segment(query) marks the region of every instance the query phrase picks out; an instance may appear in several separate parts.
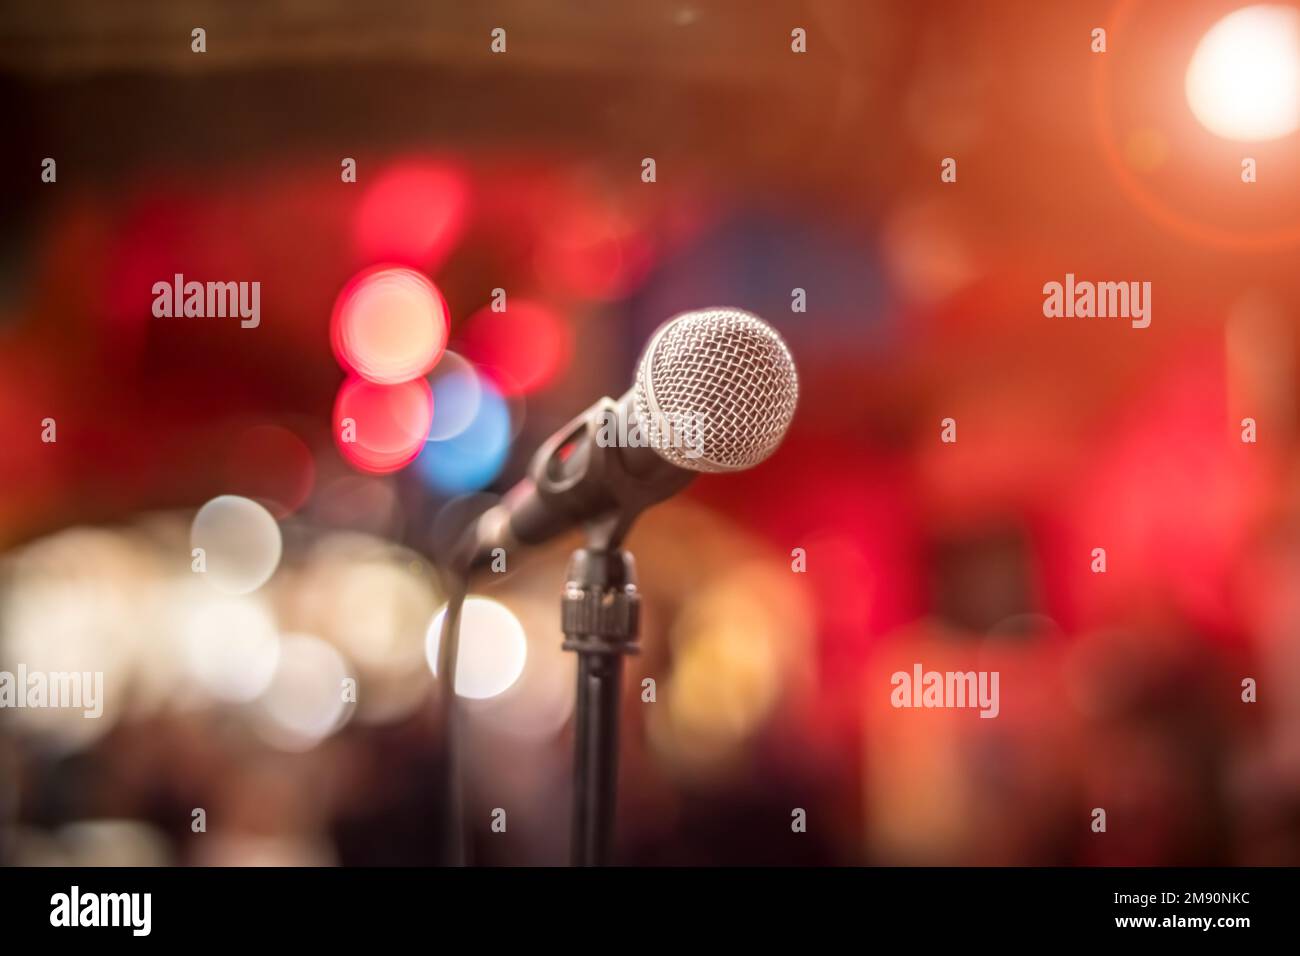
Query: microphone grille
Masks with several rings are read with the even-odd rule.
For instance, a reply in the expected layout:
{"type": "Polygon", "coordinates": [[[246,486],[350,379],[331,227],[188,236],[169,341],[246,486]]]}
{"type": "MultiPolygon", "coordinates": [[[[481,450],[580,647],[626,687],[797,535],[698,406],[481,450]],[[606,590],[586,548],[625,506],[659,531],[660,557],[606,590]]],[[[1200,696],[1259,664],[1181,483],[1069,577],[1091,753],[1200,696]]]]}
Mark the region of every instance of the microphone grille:
{"type": "Polygon", "coordinates": [[[746,469],[767,458],[781,442],[794,414],[798,396],[798,376],[786,344],[772,327],[752,313],[733,308],[713,308],[680,314],[663,325],[652,338],[639,360],[634,391],[635,414],[650,446],[674,465],[701,472],[724,472],[746,469]]]}

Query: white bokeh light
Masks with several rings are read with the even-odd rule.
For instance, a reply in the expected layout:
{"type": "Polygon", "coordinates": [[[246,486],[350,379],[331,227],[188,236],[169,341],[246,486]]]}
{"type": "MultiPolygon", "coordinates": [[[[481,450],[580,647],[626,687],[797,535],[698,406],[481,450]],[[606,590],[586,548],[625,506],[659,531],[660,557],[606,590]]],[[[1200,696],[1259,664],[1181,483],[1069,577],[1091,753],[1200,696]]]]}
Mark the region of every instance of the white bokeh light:
{"type": "Polygon", "coordinates": [[[1242,141],[1266,141],[1286,136],[1300,127],[1300,10],[1276,5],[1256,5],[1239,9],[1215,23],[1198,44],[1188,67],[1185,82],[1186,99],[1198,121],[1211,132],[1226,139],[1242,141]]]}
{"type": "Polygon", "coordinates": [[[196,514],[191,529],[191,548],[203,548],[206,570],[203,577],[220,591],[229,594],[245,594],[255,590],[265,583],[275,571],[281,558],[282,542],[279,526],[269,511],[255,501],[240,496],[224,495],[208,501],[196,514]]]}
{"type": "Polygon", "coordinates": [[[346,662],[334,647],[312,635],[292,633],[282,636],[277,665],[269,685],[258,700],[264,720],[260,729],[265,739],[284,750],[301,751],[309,749],[334,732],[345,722],[348,710],[343,691],[343,681],[350,676],[346,662]]]}
{"type": "Polygon", "coordinates": [[[279,635],[270,611],[256,600],[237,597],[198,596],[191,593],[177,598],[181,615],[180,634],[186,668],[191,677],[215,699],[232,702],[251,701],[265,691],[271,682],[279,659],[279,635]]]}
{"type": "MultiPolygon", "coordinates": [[[[473,699],[484,699],[497,696],[511,687],[522,673],[527,655],[527,643],[523,627],[512,612],[494,600],[471,596],[466,599],[461,615],[459,648],[455,684],[456,693],[460,696],[473,699]]],[[[433,618],[426,635],[426,656],[430,667],[437,677],[437,661],[442,625],[446,610],[445,605],[433,618]]]]}

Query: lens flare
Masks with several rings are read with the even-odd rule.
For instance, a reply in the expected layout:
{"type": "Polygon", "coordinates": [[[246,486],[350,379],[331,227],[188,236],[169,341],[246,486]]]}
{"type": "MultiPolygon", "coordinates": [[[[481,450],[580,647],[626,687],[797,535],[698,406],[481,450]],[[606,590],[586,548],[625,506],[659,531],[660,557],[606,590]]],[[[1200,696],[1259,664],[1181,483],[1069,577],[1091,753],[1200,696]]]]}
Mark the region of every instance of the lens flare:
{"type": "Polygon", "coordinates": [[[360,470],[380,474],[396,471],[413,461],[424,446],[433,417],[433,397],[427,381],[422,378],[398,385],[382,386],[353,377],[343,383],[336,399],[333,417],[335,441],[346,460],[360,470]]]}
{"type": "Polygon", "coordinates": [[[335,354],[340,363],[369,381],[379,384],[398,384],[427,374],[437,363],[445,347],[449,328],[448,310],[441,293],[426,277],[408,268],[379,268],[355,277],[338,297],[331,320],[331,340],[335,354]]]}
{"type": "MultiPolygon", "coordinates": [[[[527,643],[523,627],[511,611],[496,601],[487,598],[472,596],[466,599],[462,610],[455,687],[458,696],[474,699],[484,699],[498,696],[511,687],[522,673],[527,655],[527,643]]],[[[446,611],[445,605],[435,616],[426,633],[426,657],[435,677],[442,626],[446,611]]]]}
{"type": "Polygon", "coordinates": [[[1257,5],[1239,9],[1215,23],[1198,44],[1190,62],[1185,79],[1185,91],[1192,113],[1207,130],[1226,139],[1242,141],[1265,141],[1284,137],[1300,127],[1300,12],[1287,6],[1257,5]]]}

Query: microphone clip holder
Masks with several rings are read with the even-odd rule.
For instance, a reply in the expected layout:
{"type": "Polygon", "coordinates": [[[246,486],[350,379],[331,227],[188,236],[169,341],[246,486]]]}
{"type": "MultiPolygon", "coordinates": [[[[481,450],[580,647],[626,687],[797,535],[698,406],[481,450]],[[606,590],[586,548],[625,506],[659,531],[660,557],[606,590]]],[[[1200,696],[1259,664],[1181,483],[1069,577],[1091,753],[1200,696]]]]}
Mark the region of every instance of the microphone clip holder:
{"type": "Polygon", "coordinates": [[[589,548],[607,552],[618,548],[638,516],[649,507],[676,494],[696,477],[696,473],[673,465],[644,443],[619,444],[624,436],[635,434],[631,394],[617,400],[604,397],[568,424],[538,449],[528,467],[532,507],[517,511],[513,519],[522,540],[540,540],[579,522],[584,524],[589,548]]]}

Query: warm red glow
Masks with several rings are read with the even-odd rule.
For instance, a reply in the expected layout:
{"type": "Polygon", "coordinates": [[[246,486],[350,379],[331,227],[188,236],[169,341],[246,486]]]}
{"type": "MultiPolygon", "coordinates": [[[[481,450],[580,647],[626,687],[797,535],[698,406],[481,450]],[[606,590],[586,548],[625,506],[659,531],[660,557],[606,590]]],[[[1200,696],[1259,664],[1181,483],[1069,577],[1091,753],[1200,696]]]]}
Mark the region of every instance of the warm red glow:
{"type": "MultiPolygon", "coordinates": [[[[1153,192],[1149,185],[1131,170],[1119,145],[1111,114],[1112,104],[1124,95],[1122,89],[1114,90],[1111,56],[1093,57],[1091,96],[1094,126],[1102,158],[1127,199],[1153,221],[1183,238],[1218,249],[1267,251],[1292,247],[1300,241],[1300,224],[1290,223],[1267,228],[1237,229],[1224,228],[1174,207],[1153,192]]],[[[1108,36],[1129,39],[1132,14],[1135,8],[1135,0],[1116,0],[1106,27],[1108,36]]],[[[1142,49],[1139,44],[1128,44],[1134,49],[1142,49]]]]}
{"type": "Polygon", "coordinates": [[[412,461],[422,449],[432,422],[433,398],[427,380],[419,379],[393,386],[377,385],[359,378],[349,378],[340,388],[334,407],[333,420],[335,441],[344,457],[358,469],[373,473],[394,472],[412,461]]]}
{"type": "Polygon", "coordinates": [[[1228,626],[1232,618],[1229,606],[1230,571],[1240,555],[1259,495],[1259,478],[1250,458],[1236,452],[1242,444],[1229,428],[1225,401],[1226,385],[1220,356],[1211,354],[1187,360],[1144,393],[1093,457],[1093,465],[1083,472],[1069,510],[1072,521],[1070,580],[1076,608],[1085,624],[1104,620],[1118,608],[1168,601],[1205,626],[1228,626]],[[1106,574],[1091,573],[1092,548],[1106,548],[1106,574]]]}
{"type": "Polygon", "coordinates": [[[310,449],[294,432],[278,425],[259,425],[242,431],[224,457],[227,493],[250,498],[264,505],[277,519],[285,517],[300,508],[312,491],[315,479],[315,465],[310,449]]]}
{"type": "Polygon", "coordinates": [[[390,261],[432,270],[442,263],[460,238],[466,222],[469,203],[469,188],[462,174],[446,164],[413,160],[396,164],[380,174],[366,191],[356,215],[354,233],[357,250],[368,261],[390,261]]]}
{"type": "Polygon", "coordinates": [[[536,266],[538,274],[547,287],[563,293],[599,300],[612,299],[627,293],[643,279],[653,260],[652,247],[635,220],[619,210],[604,208],[581,196],[575,195],[553,212],[540,237],[536,266]]]}
{"type": "Polygon", "coordinates": [[[486,307],[470,318],[464,333],[464,355],[479,365],[504,394],[530,393],[544,386],[568,365],[572,348],[572,331],[548,306],[512,299],[506,312],[494,312],[486,307]]]}

